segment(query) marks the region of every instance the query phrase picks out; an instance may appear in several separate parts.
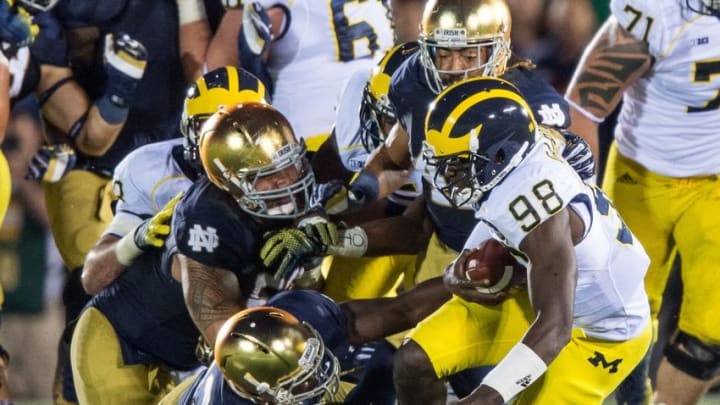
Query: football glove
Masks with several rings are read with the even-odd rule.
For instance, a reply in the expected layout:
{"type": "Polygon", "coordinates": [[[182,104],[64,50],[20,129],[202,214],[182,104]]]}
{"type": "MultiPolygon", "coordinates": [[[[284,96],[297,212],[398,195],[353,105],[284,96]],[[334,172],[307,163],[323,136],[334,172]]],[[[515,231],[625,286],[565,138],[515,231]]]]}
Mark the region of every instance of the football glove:
{"type": "Polygon", "coordinates": [[[170,233],[170,223],[174,209],[177,203],[182,197],[183,193],[181,192],[166,203],[166,205],[152,217],[145,220],[135,229],[134,236],[134,242],[139,249],[145,251],[155,248],[160,248],[164,246],[165,240],[170,233]]]}
{"type": "Polygon", "coordinates": [[[583,180],[591,179],[595,174],[595,161],[589,146],[585,140],[578,136],[568,131],[560,131],[565,139],[565,146],[562,152],[563,157],[583,180]]]}
{"type": "Polygon", "coordinates": [[[317,204],[325,208],[327,213],[333,215],[352,212],[362,208],[364,201],[358,199],[354,192],[347,188],[344,182],[339,180],[333,180],[326,183],[316,184],[313,196],[313,204],[317,204]]]}
{"type": "Polygon", "coordinates": [[[260,257],[266,268],[274,270],[274,277],[276,281],[280,282],[294,274],[296,268],[300,266],[307,258],[320,256],[324,256],[326,247],[299,229],[291,228],[287,228],[269,235],[261,249],[260,253],[260,257]]]}
{"type": "Polygon", "coordinates": [[[123,109],[129,108],[135,96],[137,86],[144,73],[147,64],[148,54],[143,44],[135,40],[125,33],[108,33],[105,38],[104,58],[107,80],[105,93],[111,103],[117,107],[123,109]]]}
{"type": "Polygon", "coordinates": [[[268,70],[263,56],[266,55],[273,38],[271,21],[266,9],[257,2],[249,2],[244,4],[243,9],[243,15],[242,28],[239,33],[238,40],[238,48],[240,61],[243,68],[251,73],[261,80],[271,95],[273,90],[273,85],[271,76],[268,70]]]}
{"type": "Polygon", "coordinates": [[[0,41],[4,42],[14,49],[29,45],[37,35],[39,31],[38,26],[33,23],[30,15],[23,7],[13,6],[13,0],[0,0],[0,41]]]}
{"type": "Polygon", "coordinates": [[[336,224],[319,215],[316,215],[304,218],[299,223],[297,227],[301,230],[308,236],[323,245],[333,245],[338,243],[338,233],[336,224]]]}
{"type": "Polygon", "coordinates": [[[33,157],[28,168],[26,179],[54,183],[58,181],[74,167],[77,161],[77,157],[72,147],[66,144],[59,144],[57,145],[43,146],[33,157]]]}

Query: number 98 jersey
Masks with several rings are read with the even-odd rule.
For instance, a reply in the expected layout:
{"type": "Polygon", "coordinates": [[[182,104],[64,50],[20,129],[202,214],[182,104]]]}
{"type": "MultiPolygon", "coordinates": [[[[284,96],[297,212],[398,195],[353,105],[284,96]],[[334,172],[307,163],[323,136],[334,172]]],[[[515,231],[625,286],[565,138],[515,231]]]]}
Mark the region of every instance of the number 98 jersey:
{"type": "Polygon", "coordinates": [[[539,140],[519,165],[499,184],[490,191],[488,196],[476,209],[476,214],[482,221],[472,233],[466,244],[477,246],[486,232],[481,231],[488,225],[492,236],[511,248],[519,250],[519,245],[532,230],[566,207],[575,212],[585,225],[584,237],[575,245],[577,272],[574,308],[574,326],[584,329],[588,336],[600,339],[619,341],[629,339],[638,335],[644,330],[649,320],[649,308],[643,282],[649,263],[649,259],[643,248],[625,224],[606,196],[599,189],[586,185],[575,172],[552,148],[545,140],[539,140]]]}
{"type": "Polygon", "coordinates": [[[720,19],[695,13],[687,8],[685,1],[669,0],[611,0],[611,12],[620,25],[635,38],[646,42],[655,61],[650,73],[641,78],[625,92],[624,101],[615,135],[619,152],[624,156],[629,157],[656,173],[671,177],[685,177],[720,173],[720,138],[716,136],[720,123],[720,62],[720,19]]]}
{"type": "Polygon", "coordinates": [[[298,136],[302,138],[329,132],[335,117],[334,108],[338,92],[343,84],[357,68],[364,67],[369,71],[383,52],[393,46],[393,34],[387,1],[375,0],[360,1],[340,0],[259,0],[266,9],[280,3],[290,9],[290,25],[286,34],[273,43],[270,52],[269,67],[275,81],[275,91],[273,103],[289,120],[298,136]]]}

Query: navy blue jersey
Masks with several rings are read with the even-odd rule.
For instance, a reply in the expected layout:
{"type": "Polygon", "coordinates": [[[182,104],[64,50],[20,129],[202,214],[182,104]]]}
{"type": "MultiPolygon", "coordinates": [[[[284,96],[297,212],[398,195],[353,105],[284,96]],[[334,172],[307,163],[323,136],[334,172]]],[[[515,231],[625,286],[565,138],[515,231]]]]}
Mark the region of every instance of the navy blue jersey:
{"type": "Polygon", "coordinates": [[[104,34],[124,32],[143,44],[147,50],[148,60],[144,75],[139,83],[126,122],[117,139],[106,154],[100,157],[79,156],[81,165],[102,174],[110,174],[119,161],[131,151],[145,144],[168,139],[176,135],[186,87],[178,52],[178,26],[177,7],[174,0],[114,0],[103,1],[74,0],[59,2],[55,11],[62,24],[69,27],[86,26],[97,26],[100,30],[100,36],[96,45],[94,59],[88,64],[83,65],[75,60],[72,67],[76,78],[92,100],[96,100],[103,94],[107,78],[103,62],[104,34]]]}
{"type": "MultiPolygon", "coordinates": [[[[420,158],[423,143],[425,139],[424,125],[429,106],[437,95],[427,86],[426,71],[419,58],[420,54],[416,53],[408,58],[393,75],[389,94],[390,100],[396,110],[399,121],[409,135],[410,149],[413,158],[420,158]]],[[[514,84],[524,96],[533,110],[537,120],[541,124],[561,128],[568,127],[570,122],[569,106],[561,95],[532,69],[514,68],[507,71],[502,78],[514,84]]],[[[435,226],[435,231],[442,242],[455,251],[460,251],[477,222],[471,209],[463,210],[454,208],[442,197],[432,191],[432,179],[428,179],[426,175],[423,181],[426,206],[435,226]]]]}
{"type": "Polygon", "coordinates": [[[181,283],[171,277],[171,253],[173,246],[172,238],[168,238],[165,251],[155,250],[143,254],[131,265],[111,284],[95,296],[90,303],[101,311],[113,326],[118,336],[126,364],[165,364],[174,369],[183,370],[192,370],[200,365],[195,355],[195,349],[200,333],[190,317],[184,301],[181,283]]]}
{"type": "Polygon", "coordinates": [[[244,298],[250,296],[258,275],[266,270],[258,256],[263,240],[263,235],[269,231],[289,226],[292,222],[285,220],[259,219],[242,210],[232,196],[216,187],[206,177],[197,181],[186,191],[185,195],[176,207],[173,217],[172,229],[176,238],[178,251],[188,257],[207,266],[222,268],[232,272],[238,277],[244,298]]]}

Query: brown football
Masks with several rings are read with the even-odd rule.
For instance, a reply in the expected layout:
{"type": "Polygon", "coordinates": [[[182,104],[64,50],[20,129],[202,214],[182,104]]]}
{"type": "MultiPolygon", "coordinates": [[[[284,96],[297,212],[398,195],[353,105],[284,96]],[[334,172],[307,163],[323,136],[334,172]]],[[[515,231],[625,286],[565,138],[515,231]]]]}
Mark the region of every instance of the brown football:
{"type": "Polygon", "coordinates": [[[510,285],[516,268],[523,268],[517,262],[506,247],[497,241],[492,239],[485,241],[478,247],[470,251],[466,258],[464,267],[466,277],[470,280],[480,281],[481,280],[488,280],[487,287],[477,287],[478,291],[486,293],[495,293],[501,291],[510,285]]]}

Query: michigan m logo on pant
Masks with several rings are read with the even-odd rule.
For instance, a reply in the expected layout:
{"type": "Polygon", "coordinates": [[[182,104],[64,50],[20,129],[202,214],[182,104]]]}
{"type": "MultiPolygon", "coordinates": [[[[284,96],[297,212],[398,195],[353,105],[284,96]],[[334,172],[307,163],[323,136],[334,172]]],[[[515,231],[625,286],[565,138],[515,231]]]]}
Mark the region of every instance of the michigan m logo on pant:
{"type": "Polygon", "coordinates": [[[624,360],[621,358],[608,362],[604,355],[602,353],[595,351],[593,357],[587,359],[593,366],[597,367],[601,366],[604,369],[608,369],[608,373],[617,373],[619,364],[624,360]]]}

